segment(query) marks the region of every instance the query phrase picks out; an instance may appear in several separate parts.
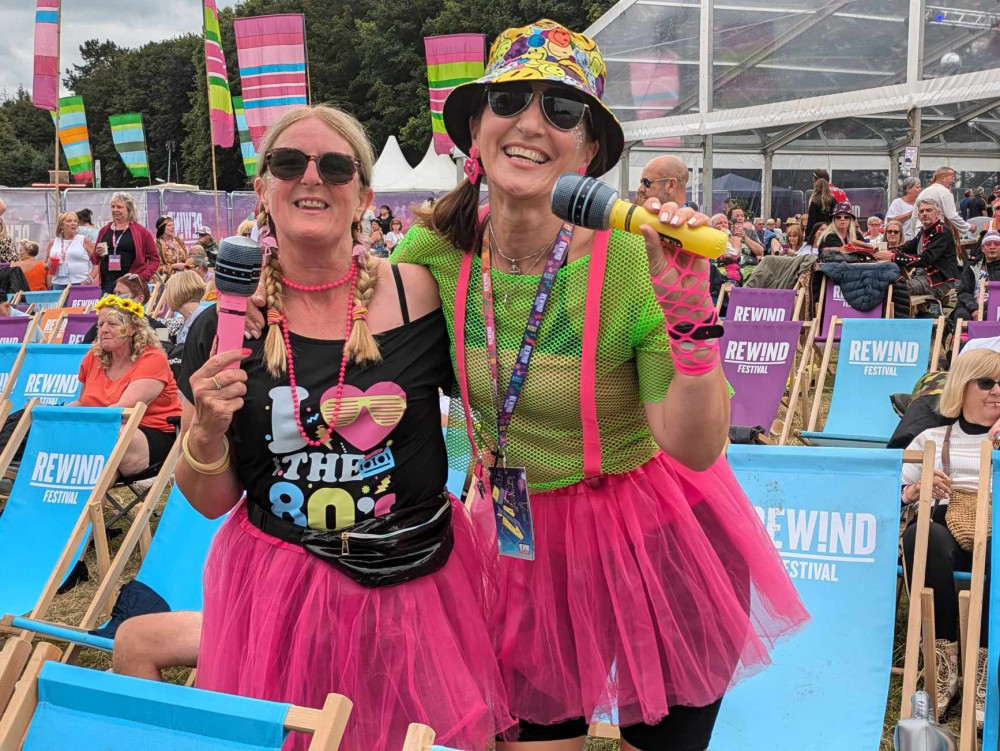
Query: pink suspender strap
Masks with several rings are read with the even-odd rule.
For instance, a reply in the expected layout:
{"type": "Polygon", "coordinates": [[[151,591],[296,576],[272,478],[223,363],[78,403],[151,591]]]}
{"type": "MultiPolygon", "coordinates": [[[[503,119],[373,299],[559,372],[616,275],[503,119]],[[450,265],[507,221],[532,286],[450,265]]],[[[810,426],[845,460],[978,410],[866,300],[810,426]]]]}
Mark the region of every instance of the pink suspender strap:
{"type": "Polygon", "coordinates": [[[468,291],[470,282],[473,258],[473,253],[465,252],[462,257],[456,291],[454,314],[454,341],[457,376],[464,410],[468,437],[472,452],[473,459],[477,459],[479,455],[474,436],[472,416],[470,406],[467,372],[465,331],[466,325],[468,291]]]}
{"type": "Polygon", "coordinates": [[[583,459],[585,479],[591,483],[602,476],[602,453],[596,405],[596,370],[597,346],[600,327],[601,301],[607,261],[607,254],[611,231],[602,231],[595,234],[590,259],[582,343],[580,398],[584,454],[583,459]]]}

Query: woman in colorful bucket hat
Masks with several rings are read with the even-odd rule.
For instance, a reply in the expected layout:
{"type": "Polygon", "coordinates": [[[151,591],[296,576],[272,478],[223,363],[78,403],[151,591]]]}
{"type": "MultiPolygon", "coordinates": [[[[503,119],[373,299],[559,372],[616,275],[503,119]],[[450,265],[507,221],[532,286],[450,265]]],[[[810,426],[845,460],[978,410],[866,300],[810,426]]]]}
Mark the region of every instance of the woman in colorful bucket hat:
{"type": "MultiPolygon", "coordinates": [[[[727,433],[729,408],[708,287],[708,260],[661,245],[649,227],[645,239],[619,232],[594,232],[562,223],[548,208],[552,186],[565,171],[599,176],[615,165],[623,150],[623,128],[602,101],[606,67],[595,41],[546,19],[522,28],[506,30],[493,44],[484,77],[454,89],[444,106],[444,120],[451,139],[472,158],[465,164],[468,180],[427,210],[398,247],[392,260],[427,265],[437,279],[454,345],[453,360],[462,400],[454,399],[449,452],[465,468],[473,456],[480,490],[491,484],[501,550],[501,603],[496,634],[499,658],[518,726],[504,737],[499,749],[581,749],[590,719],[617,711],[625,749],[670,751],[706,749],[723,694],[741,674],[767,664],[769,647],[808,618],[771,542],[721,454],[727,433]],[[479,205],[482,177],[489,178],[489,207],[479,205]]],[[[708,218],[687,209],[648,202],[663,220],[705,225],[708,218]]]]}

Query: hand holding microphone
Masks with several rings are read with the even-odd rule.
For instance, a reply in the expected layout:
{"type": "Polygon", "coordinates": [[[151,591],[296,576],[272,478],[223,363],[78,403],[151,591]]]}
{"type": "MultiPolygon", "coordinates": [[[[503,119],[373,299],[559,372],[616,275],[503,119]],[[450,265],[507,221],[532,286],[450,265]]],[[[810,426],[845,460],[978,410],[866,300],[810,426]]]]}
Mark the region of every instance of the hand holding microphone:
{"type": "Polygon", "coordinates": [[[643,207],[620,200],[612,187],[598,180],[573,174],[565,174],[558,179],[552,193],[551,208],[555,215],[574,224],[596,230],[618,229],[643,236],[649,258],[653,292],[664,313],[676,371],[689,375],[700,375],[716,369],[719,363],[718,337],[722,334],[711,298],[709,281],[710,261],[722,255],[727,250],[728,238],[725,233],[705,226],[691,226],[684,221],[686,214],[675,214],[667,224],[648,209],[660,209],[653,198],[643,207]]]}
{"type": "MultiPolygon", "coordinates": [[[[235,236],[222,240],[219,246],[215,275],[218,298],[217,308],[218,316],[217,339],[219,353],[242,349],[243,344],[245,319],[248,299],[256,290],[261,274],[263,255],[262,247],[249,238],[235,236]]],[[[236,368],[238,363],[234,361],[227,364],[225,368],[236,368]]]]}

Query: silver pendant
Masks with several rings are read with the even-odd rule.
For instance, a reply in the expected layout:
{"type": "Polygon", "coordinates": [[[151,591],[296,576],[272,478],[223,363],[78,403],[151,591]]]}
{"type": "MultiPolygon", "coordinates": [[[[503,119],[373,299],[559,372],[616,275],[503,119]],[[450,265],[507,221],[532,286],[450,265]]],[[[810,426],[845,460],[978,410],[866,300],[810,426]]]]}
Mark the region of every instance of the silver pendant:
{"type": "Polygon", "coordinates": [[[517,265],[516,259],[515,261],[511,261],[511,266],[508,273],[511,275],[519,275],[523,272],[521,270],[517,265]]]}

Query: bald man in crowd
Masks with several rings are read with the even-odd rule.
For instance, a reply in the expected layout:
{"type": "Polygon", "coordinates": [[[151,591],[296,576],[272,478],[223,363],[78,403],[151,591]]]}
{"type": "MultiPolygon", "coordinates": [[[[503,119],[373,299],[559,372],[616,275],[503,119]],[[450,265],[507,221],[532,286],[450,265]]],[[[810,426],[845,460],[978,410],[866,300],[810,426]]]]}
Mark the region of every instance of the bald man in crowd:
{"type": "Polygon", "coordinates": [[[689,170],[681,159],[672,155],[664,155],[652,159],[643,170],[636,196],[635,203],[642,205],[650,198],[655,198],[662,204],[669,202],[675,203],[679,206],[683,206],[686,201],[686,190],[689,177],[689,170]]]}
{"type": "MultiPolygon", "coordinates": [[[[672,155],[665,155],[654,158],[644,168],[634,202],[641,206],[650,198],[655,198],[661,205],[670,202],[683,206],[686,201],[686,192],[689,170],[681,159],[672,155]]],[[[710,266],[710,292],[713,300],[717,299],[725,279],[713,262],[710,266]]]]}

